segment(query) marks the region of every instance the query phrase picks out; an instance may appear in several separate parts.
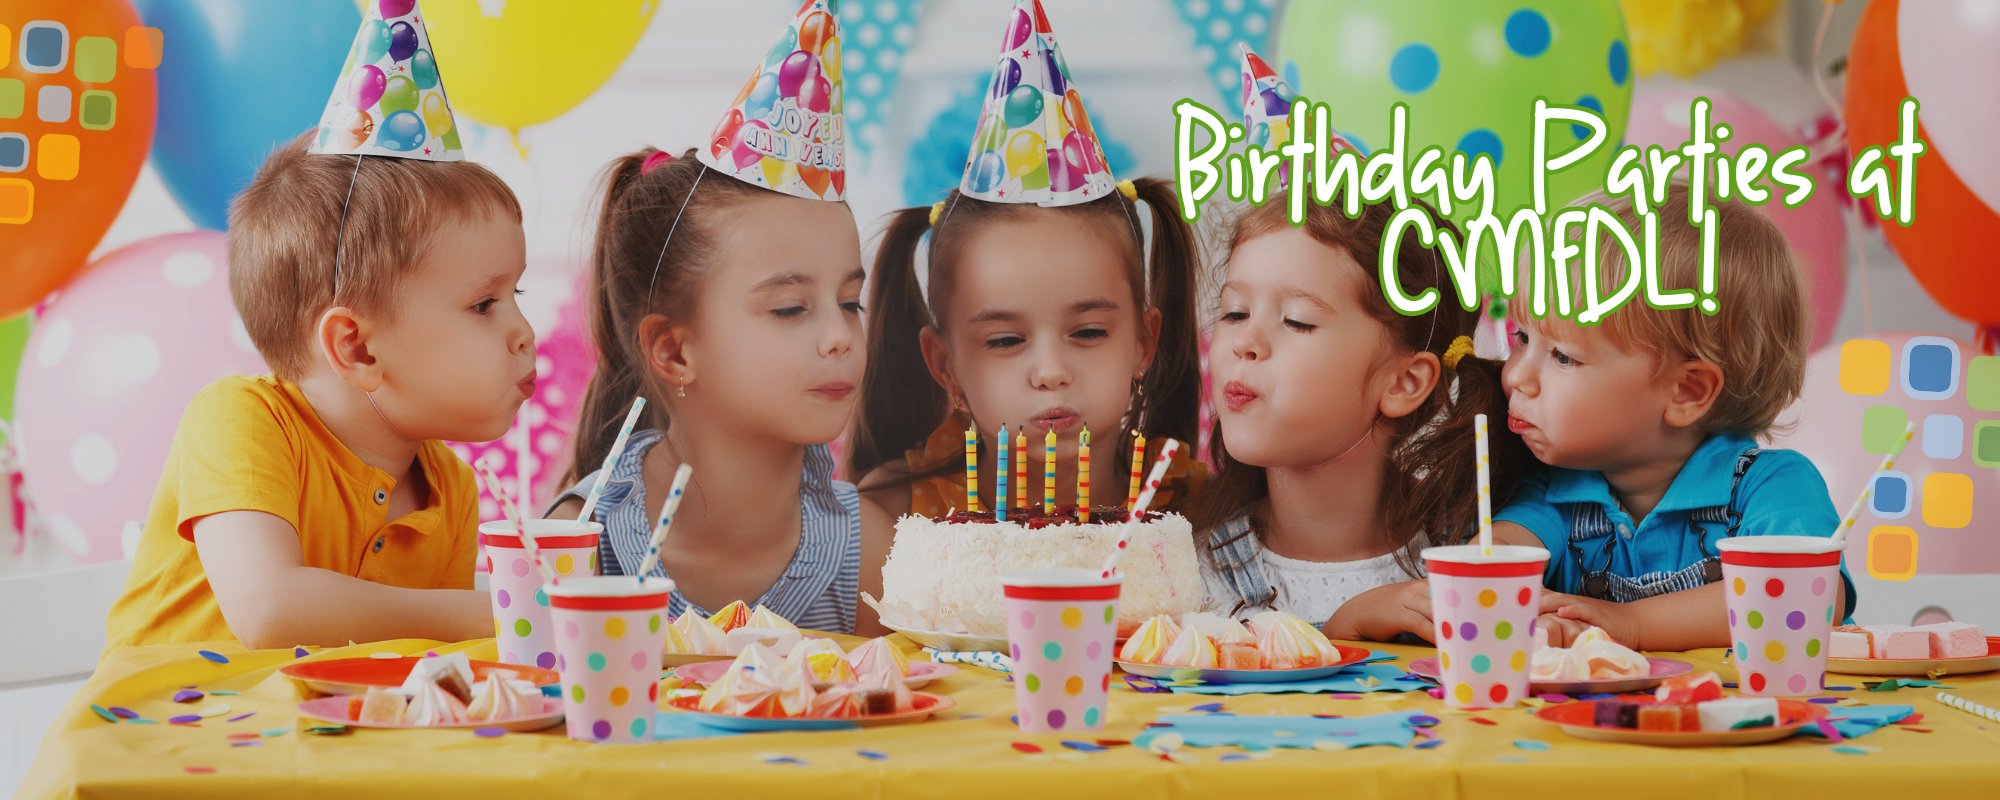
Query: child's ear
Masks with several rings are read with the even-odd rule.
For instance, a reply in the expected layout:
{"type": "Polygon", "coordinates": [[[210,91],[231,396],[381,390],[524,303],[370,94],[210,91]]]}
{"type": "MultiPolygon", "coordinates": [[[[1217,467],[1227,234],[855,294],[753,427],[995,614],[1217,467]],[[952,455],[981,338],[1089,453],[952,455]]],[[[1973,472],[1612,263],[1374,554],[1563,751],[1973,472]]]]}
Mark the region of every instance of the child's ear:
{"type": "Polygon", "coordinates": [[[1392,362],[1389,366],[1395,370],[1379,402],[1380,413],[1389,418],[1401,418],[1415,412],[1421,406],[1438,384],[1442,366],[1437,354],[1420,352],[1392,362]]]}
{"type": "Polygon", "coordinates": [[[949,355],[941,334],[934,326],[926,326],[920,331],[919,338],[920,349],[927,368],[935,382],[945,390],[948,396],[954,398],[961,397],[963,393],[950,363],[949,355]]]}
{"type": "Polygon", "coordinates": [[[315,341],[325,362],[341,380],[364,392],[377,391],[383,382],[384,369],[369,348],[369,328],[353,309],[343,306],[336,306],[325,311],[315,325],[315,341]]]}
{"type": "Polygon", "coordinates": [[[689,345],[692,331],[685,326],[677,324],[664,315],[654,314],[645,317],[638,326],[639,346],[648,370],[656,377],[672,387],[688,386],[696,380],[696,359],[689,345]]]}
{"type": "Polygon", "coordinates": [[[1725,376],[1716,364],[1701,360],[1690,360],[1680,365],[1672,378],[1674,391],[1664,412],[1664,421],[1670,426],[1680,428],[1692,427],[1707,415],[1723,389],[1725,376]]]}

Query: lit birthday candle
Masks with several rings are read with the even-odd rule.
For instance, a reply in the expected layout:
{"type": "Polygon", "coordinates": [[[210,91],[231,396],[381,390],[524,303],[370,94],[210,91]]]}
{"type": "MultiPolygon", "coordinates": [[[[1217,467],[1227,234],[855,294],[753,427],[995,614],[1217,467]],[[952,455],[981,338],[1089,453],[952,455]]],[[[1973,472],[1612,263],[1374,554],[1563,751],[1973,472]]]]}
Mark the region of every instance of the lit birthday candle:
{"type": "Polygon", "coordinates": [[[1047,433],[1045,439],[1045,453],[1043,493],[1044,516],[1053,516],[1056,502],[1057,450],[1057,437],[1052,428],[1047,433]]]}
{"type": "Polygon", "coordinates": [[[1077,492],[1080,522],[1088,523],[1090,519],[1091,468],[1090,463],[1090,435],[1086,426],[1080,434],[1078,457],[1078,487],[1077,492]]]}
{"type": "Polygon", "coordinates": [[[1016,431],[1013,459],[1014,471],[1014,483],[1020,488],[1016,490],[1020,497],[1025,509],[1031,501],[1026,476],[1026,449],[1027,441],[1024,426],[1016,431]]]}
{"type": "Polygon", "coordinates": [[[999,442],[996,481],[997,486],[995,506],[996,520],[1004,522],[1006,518],[1006,512],[1010,501],[1009,492],[1009,436],[1007,428],[1004,423],[998,434],[999,442]]]}
{"type": "Polygon", "coordinates": [[[969,426],[965,433],[965,475],[967,506],[968,511],[976,513],[979,509],[978,474],[978,438],[976,426],[969,426]]]}
{"type": "Polygon", "coordinates": [[[1131,461],[1130,480],[1125,504],[1128,510],[1133,507],[1133,503],[1140,491],[1140,485],[1144,463],[1145,437],[1143,433],[1136,433],[1134,440],[1131,461]]]}

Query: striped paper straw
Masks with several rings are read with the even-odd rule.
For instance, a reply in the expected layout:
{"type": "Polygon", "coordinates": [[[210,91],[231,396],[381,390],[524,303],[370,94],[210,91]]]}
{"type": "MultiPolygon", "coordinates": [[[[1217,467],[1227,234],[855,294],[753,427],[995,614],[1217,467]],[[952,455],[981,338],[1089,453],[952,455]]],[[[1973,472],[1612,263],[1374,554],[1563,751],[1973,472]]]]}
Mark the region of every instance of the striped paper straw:
{"type": "Polygon", "coordinates": [[[663,504],[661,513],[651,535],[648,554],[635,574],[638,580],[643,583],[645,577],[659,561],[660,550],[672,524],[693,470],[689,464],[683,463],[677,469],[672,481],[667,498],[663,504]]]}
{"type": "Polygon", "coordinates": [[[1848,530],[1856,523],[1859,515],[1871,497],[1875,476],[1892,469],[1896,460],[1913,438],[1915,431],[1914,422],[1906,422],[1906,428],[1900,440],[1883,459],[1877,470],[1869,476],[1862,490],[1843,517],[1833,537],[1836,542],[1844,545],[1848,530]]]}
{"type": "Polygon", "coordinates": [[[1121,531],[1115,547],[1107,559],[1101,573],[1101,578],[1108,578],[1116,572],[1120,558],[1129,545],[1131,537],[1153,500],[1174,454],[1179,446],[1179,441],[1170,438],[1165,441],[1142,490],[1136,500],[1121,531]]]}
{"type": "Polygon", "coordinates": [[[577,521],[586,522],[590,520],[601,498],[602,493],[608,482],[609,474],[625,449],[631,434],[646,403],[644,396],[637,396],[616,437],[612,446],[607,452],[598,472],[598,476],[588,494],[577,521]]]}
{"type": "Polygon", "coordinates": [[[2000,710],[1959,697],[1943,691],[1938,691],[1935,698],[1938,702],[1994,722],[2000,722],[2000,710]]]}
{"type": "Polygon", "coordinates": [[[514,527],[530,559],[551,585],[559,585],[559,578],[552,565],[544,561],[537,539],[528,532],[523,521],[521,510],[515,502],[505,484],[498,479],[489,463],[483,459],[475,465],[475,476],[484,483],[489,493],[493,495],[507,519],[514,527]]]}
{"type": "Polygon", "coordinates": [[[1476,436],[1476,465],[1479,521],[1479,538],[1483,556],[1491,556],[1492,541],[1491,485],[1488,421],[1486,414],[1477,414],[1475,418],[1476,436]]]}
{"type": "Polygon", "coordinates": [[[988,651],[947,651],[925,646],[924,651],[936,663],[966,664],[1000,672],[1011,673],[1013,669],[1012,659],[1006,654],[988,651]]]}

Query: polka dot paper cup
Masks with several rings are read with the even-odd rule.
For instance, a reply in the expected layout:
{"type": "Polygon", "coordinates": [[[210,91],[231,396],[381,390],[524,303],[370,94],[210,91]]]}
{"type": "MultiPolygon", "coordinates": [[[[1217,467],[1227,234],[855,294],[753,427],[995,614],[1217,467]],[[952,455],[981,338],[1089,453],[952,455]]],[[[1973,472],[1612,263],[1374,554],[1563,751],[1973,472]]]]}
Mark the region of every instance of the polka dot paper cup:
{"type": "Polygon", "coordinates": [[[1485,556],[1477,545],[1426,548],[1421,552],[1427,566],[1445,704],[1457,708],[1508,708],[1527,696],[1529,666],[1534,645],[1533,630],[1548,552],[1542,548],[1496,545],[1485,556]]]}
{"type": "Polygon", "coordinates": [[[1828,536],[1736,536],[1719,542],[1734,662],[1741,694],[1798,698],[1818,695],[1823,683],[1835,603],[1842,590],[1839,571],[1841,547],[1828,536]]]}
{"type": "Polygon", "coordinates": [[[650,578],[643,583],[626,576],[581,577],[548,587],[568,736],[576,741],[630,743],[649,741],[658,703],[659,655],[664,645],[667,610],[674,583],[666,578],[650,578]]]}
{"type": "Polygon", "coordinates": [[[1123,576],[1101,577],[1099,570],[1053,569],[1012,573],[1001,577],[1016,692],[1018,725],[1025,733],[1100,731],[1106,722],[1108,690],[1116,631],[1116,607],[1123,576]]]}
{"type": "MultiPolygon", "coordinates": [[[[496,647],[500,662],[556,669],[555,641],[551,629],[548,597],[543,591],[543,577],[532,562],[512,523],[502,520],[480,525],[480,541],[490,574],[489,589],[496,629],[496,647]]],[[[523,522],[542,548],[543,555],[563,578],[597,575],[596,557],[601,524],[543,519],[523,522]]]]}

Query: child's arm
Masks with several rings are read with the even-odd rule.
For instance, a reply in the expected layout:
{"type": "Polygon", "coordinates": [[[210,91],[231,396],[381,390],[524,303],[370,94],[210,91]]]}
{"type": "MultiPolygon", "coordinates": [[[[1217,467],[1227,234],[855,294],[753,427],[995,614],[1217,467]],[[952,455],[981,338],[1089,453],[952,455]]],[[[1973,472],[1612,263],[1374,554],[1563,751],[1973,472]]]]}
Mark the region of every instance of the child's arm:
{"type": "Polygon", "coordinates": [[[487,594],[468,590],[419,590],[384,585],[305,565],[296,530],[280,517],[258,511],[231,511],[205,517],[194,523],[193,533],[202,566],[227,625],[245,647],[264,649],[304,644],[329,646],[410,637],[457,641],[491,636],[494,628],[487,594]]]}
{"type": "Polygon", "coordinates": [[[1388,641],[1403,633],[1409,633],[1428,641],[1433,641],[1431,607],[1428,581],[1420,579],[1377,587],[1354,597],[1342,605],[1323,627],[1323,632],[1331,639],[1388,641]]]}
{"type": "MultiPolygon", "coordinates": [[[[861,502],[861,562],[860,591],[880,599],[883,594],[882,571],[894,538],[893,518],[877,505],[864,498],[861,502]]],[[[891,631],[882,624],[876,611],[865,602],[857,601],[855,635],[872,637],[888,635],[891,631]]]]}
{"type": "MultiPolygon", "coordinates": [[[[1724,583],[1718,583],[1623,604],[1553,593],[1543,594],[1541,608],[1563,619],[1600,627],[1615,640],[1636,650],[1675,651],[1728,646],[1731,638],[1727,622],[1724,583]]],[[[1844,618],[1846,613],[1844,597],[1835,597],[1835,619],[1844,618]]]]}

